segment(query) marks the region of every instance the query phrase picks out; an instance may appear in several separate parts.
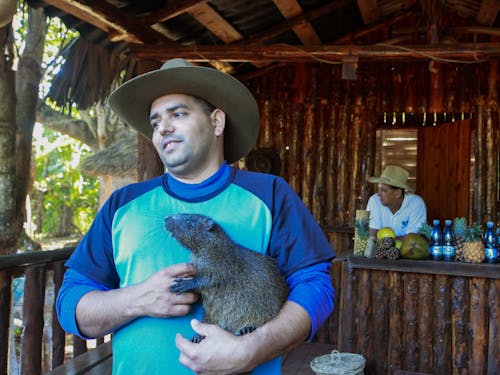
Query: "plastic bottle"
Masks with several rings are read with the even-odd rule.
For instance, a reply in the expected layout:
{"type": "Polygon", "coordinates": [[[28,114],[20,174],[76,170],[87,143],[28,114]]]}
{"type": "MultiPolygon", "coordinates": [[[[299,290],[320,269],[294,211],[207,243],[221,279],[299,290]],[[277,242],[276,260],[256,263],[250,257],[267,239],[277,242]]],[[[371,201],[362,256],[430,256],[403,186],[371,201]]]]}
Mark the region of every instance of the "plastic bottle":
{"type": "Polygon", "coordinates": [[[494,230],[494,225],[492,221],[488,221],[486,227],[484,236],[485,250],[485,259],[487,263],[497,263],[499,258],[498,254],[497,241],[494,230]]]}
{"type": "Polygon", "coordinates": [[[447,219],[446,221],[445,219],[445,226],[443,232],[443,260],[446,261],[450,261],[454,260],[455,254],[455,249],[452,230],[451,226],[452,224],[452,220],[447,219]]]}
{"type": "Polygon", "coordinates": [[[443,252],[442,233],[440,227],[440,221],[434,218],[433,223],[433,228],[430,237],[430,241],[429,252],[433,260],[437,261],[442,260],[443,256],[443,252]]]}

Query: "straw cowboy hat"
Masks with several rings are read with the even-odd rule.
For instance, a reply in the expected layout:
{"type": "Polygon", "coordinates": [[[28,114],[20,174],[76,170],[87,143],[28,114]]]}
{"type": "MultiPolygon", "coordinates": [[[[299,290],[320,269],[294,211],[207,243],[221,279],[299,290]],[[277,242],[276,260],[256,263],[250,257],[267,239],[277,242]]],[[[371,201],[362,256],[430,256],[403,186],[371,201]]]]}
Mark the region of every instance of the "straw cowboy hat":
{"type": "Polygon", "coordinates": [[[260,120],[258,107],[255,99],[246,86],[230,75],[208,67],[195,66],[183,59],[177,58],[168,61],[159,69],[138,76],[126,82],[114,91],[109,98],[109,105],[117,114],[124,121],[135,128],[149,139],[152,135],[152,129],[149,119],[151,103],[160,96],[171,94],[184,94],[199,97],[225,112],[226,116],[226,124],[224,132],[224,155],[229,164],[238,160],[249,152],[256,142],[259,131],[260,120]]]}
{"type": "Polygon", "coordinates": [[[401,167],[393,165],[388,165],[382,173],[380,177],[373,176],[368,179],[369,182],[376,183],[381,183],[400,188],[413,192],[413,189],[407,185],[407,181],[409,176],[409,172],[401,167]]]}

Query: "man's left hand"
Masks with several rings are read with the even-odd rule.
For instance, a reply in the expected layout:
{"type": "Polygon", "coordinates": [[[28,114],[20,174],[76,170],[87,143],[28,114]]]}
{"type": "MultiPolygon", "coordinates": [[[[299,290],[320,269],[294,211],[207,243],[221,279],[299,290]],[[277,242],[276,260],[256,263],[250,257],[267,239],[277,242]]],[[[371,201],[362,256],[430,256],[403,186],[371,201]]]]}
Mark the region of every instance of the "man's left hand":
{"type": "Polygon", "coordinates": [[[245,370],[249,360],[248,355],[246,357],[243,343],[244,339],[224,330],[216,325],[202,323],[196,320],[192,320],[191,324],[194,331],[200,336],[204,337],[200,343],[194,343],[184,338],[181,334],[177,334],[176,339],[176,345],[181,353],[179,359],[180,363],[189,368],[199,375],[222,375],[239,373],[245,370]]]}

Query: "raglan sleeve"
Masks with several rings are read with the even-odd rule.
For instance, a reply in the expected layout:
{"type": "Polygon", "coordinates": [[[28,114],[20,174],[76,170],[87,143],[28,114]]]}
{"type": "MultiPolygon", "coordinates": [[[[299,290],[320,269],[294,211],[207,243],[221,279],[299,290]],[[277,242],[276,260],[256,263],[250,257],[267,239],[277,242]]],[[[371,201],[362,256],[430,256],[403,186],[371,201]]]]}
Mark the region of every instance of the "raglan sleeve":
{"type": "Polygon", "coordinates": [[[335,257],[335,253],[318,223],[314,219],[301,200],[288,184],[281,182],[278,186],[273,211],[273,227],[270,246],[272,255],[277,261],[281,271],[285,275],[290,291],[288,300],[296,303],[305,309],[311,318],[311,331],[308,340],[311,340],[320,326],[333,312],[335,297],[330,275],[331,260],[335,257]]]}
{"type": "Polygon", "coordinates": [[[95,290],[109,290],[119,287],[119,278],[115,267],[113,258],[111,234],[112,210],[112,205],[109,200],[98,213],[90,228],[66,263],[67,270],[57,296],[56,309],[59,321],[64,330],[87,339],[79,330],[76,320],[76,307],[81,298],[86,294],[95,290]]]}

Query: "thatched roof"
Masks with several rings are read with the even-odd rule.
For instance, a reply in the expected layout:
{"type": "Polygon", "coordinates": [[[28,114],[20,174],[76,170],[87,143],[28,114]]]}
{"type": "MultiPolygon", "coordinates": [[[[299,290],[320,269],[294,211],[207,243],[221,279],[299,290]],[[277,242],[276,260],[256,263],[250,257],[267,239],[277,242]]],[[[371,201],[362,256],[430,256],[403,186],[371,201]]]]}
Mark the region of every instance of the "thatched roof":
{"type": "Polygon", "coordinates": [[[81,170],[85,173],[96,176],[109,175],[117,177],[129,177],[137,180],[137,171],[138,155],[137,151],[138,147],[137,133],[125,136],[108,147],[93,154],[80,163],[81,170]]]}

